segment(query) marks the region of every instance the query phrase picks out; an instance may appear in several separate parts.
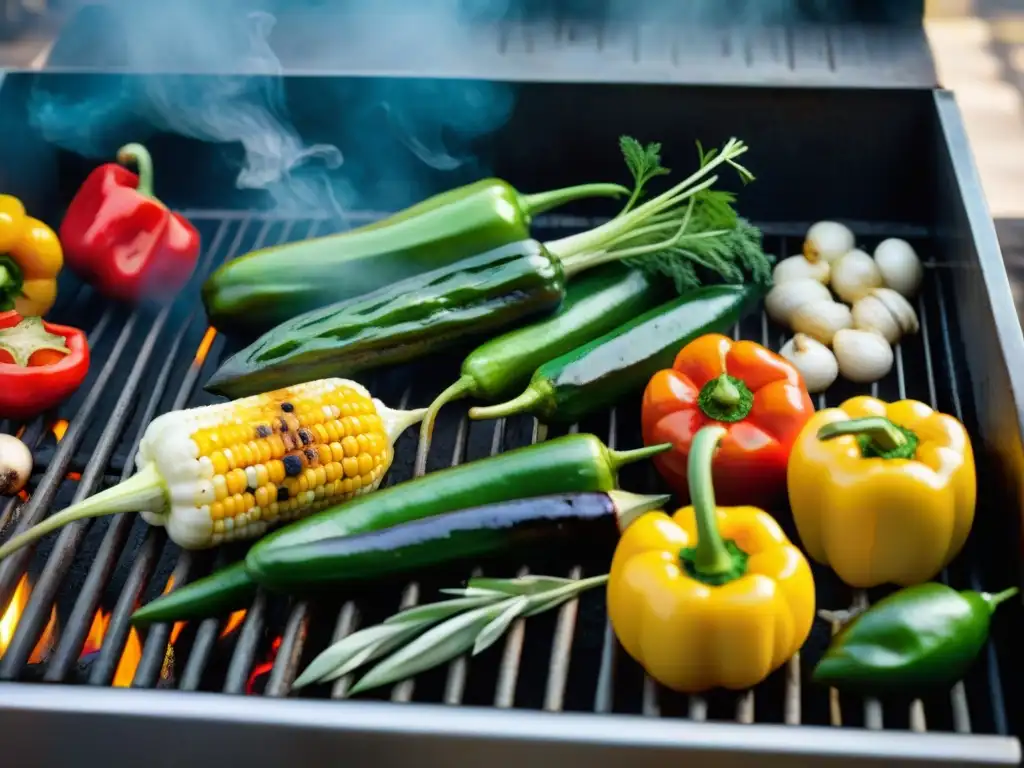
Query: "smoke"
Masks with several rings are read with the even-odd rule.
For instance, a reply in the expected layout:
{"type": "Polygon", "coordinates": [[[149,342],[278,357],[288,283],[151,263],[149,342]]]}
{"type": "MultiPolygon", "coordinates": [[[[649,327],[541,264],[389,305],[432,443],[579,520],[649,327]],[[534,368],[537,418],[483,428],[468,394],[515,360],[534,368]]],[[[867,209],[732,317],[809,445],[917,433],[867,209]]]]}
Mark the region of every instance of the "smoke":
{"type": "MultiPolygon", "coordinates": [[[[158,130],[216,144],[241,144],[245,159],[235,181],[239,190],[264,189],[279,209],[292,212],[326,211],[343,216],[344,208],[358,203],[357,188],[373,181],[411,186],[423,168],[450,172],[475,159],[466,148],[472,139],[501,127],[511,113],[515,98],[511,85],[483,81],[381,80],[360,92],[349,113],[337,115],[331,143],[305,143],[293,123],[287,106],[282,66],[272,44],[277,10],[287,13],[326,10],[318,0],[279,0],[280,10],[268,1],[262,4],[204,0],[119,0],[105,4],[121,33],[108,43],[117,48],[124,71],[154,76],[107,78],[87,91],[70,95],[37,90],[30,105],[31,121],[48,142],[90,158],[110,160],[129,128],[137,135],[140,121],[158,130]],[[365,118],[382,110],[390,136],[366,136],[365,118]],[[348,157],[354,150],[366,157],[355,169],[349,166],[348,157]],[[397,142],[408,150],[404,157],[383,149],[397,142]]],[[[498,18],[507,11],[507,0],[442,0],[426,12],[416,12],[416,3],[392,10],[386,24],[364,12],[343,15],[346,36],[387,32],[380,46],[411,47],[425,56],[467,50],[473,23],[483,17],[498,18]]],[[[311,38],[307,44],[323,48],[336,44],[328,36],[311,38]]],[[[332,87],[331,78],[322,79],[326,94],[332,87]]],[[[304,50],[308,61],[316,51],[304,50]]]]}

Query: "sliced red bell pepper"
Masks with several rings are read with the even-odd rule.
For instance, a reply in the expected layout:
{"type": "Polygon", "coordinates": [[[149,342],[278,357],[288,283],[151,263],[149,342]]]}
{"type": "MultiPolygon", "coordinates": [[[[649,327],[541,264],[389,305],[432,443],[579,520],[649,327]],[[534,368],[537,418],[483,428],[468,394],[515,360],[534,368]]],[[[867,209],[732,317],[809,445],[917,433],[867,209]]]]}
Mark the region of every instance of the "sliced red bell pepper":
{"type": "Polygon", "coordinates": [[[46,322],[37,317],[23,317],[16,311],[0,312],[0,418],[27,419],[52,408],[74,393],[83,382],[88,372],[90,356],[85,333],[75,328],[46,322]]]}
{"type": "Polygon", "coordinates": [[[144,298],[170,299],[185,285],[194,270],[200,250],[200,237],[196,229],[187,219],[171,211],[153,195],[153,171],[151,158],[145,147],[131,143],[118,151],[119,163],[136,162],[138,175],[115,163],[104,164],[90,174],[71,203],[59,229],[67,266],[107,297],[128,301],[137,301],[144,298]]]}
{"type": "Polygon", "coordinates": [[[688,500],[687,463],[692,440],[702,427],[716,423],[728,428],[711,466],[717,498],[725,505],[749,504],[766,507],[784,500],[788,457],[796,437],[815,410],[799,373],[789,362],[757,343],[733,340],[718,334],[707,334],[689,343],[678,354],[671,369],[657,372],[650,381],[643,397],[642,418],[643,439],[648,446],[672,441],[674,449],[652,458],[662,476],[684,500],[688,500]]]}

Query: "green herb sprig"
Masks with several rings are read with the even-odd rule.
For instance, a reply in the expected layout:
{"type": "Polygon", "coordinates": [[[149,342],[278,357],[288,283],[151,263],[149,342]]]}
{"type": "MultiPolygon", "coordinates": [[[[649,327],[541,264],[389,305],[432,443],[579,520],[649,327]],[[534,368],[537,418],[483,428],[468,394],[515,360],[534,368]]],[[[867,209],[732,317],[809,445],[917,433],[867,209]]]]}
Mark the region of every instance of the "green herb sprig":
{"type": "Polygon", "coordinates": [[[354,694],[407,679],[468,652],[477,655],[495,643],[518,618],[526,618],[552,609],[589,589],[607,583],[607,574],[585,579],[569,579],[545,576],[525,576],[513,579],[473,578],[465,588],[440,590],[455,598],[400,611],[380,624],[363,629],[347,636],[318,655],[295,681],[293,688],[334,680],[390,653],[388,657],[371,668],[347,693],[354,694]]]}

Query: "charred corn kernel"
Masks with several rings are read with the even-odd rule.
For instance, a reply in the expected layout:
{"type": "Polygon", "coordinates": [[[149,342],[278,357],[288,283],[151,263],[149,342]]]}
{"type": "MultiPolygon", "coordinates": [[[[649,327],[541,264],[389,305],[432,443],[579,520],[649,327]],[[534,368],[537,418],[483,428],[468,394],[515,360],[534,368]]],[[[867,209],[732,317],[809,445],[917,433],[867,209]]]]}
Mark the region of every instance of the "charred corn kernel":
{"type": "Polygon", "coordinates": [[[206,548],[220,542],[259,536],[272,523],[300,517],[376,487],[393,460],[393,442],[404,429],[420,421],[424,412],[391,411],[357,382],[340,379],[324,379],[222,404],[169,413],[156,418],[145,432],[136,458],[137,474],[122,483],[55,514],[0,546],[0,559],[68,522],[108,514],[139,511],[150,524],[166,527],[171,540],[188,549],[206,548]]]}

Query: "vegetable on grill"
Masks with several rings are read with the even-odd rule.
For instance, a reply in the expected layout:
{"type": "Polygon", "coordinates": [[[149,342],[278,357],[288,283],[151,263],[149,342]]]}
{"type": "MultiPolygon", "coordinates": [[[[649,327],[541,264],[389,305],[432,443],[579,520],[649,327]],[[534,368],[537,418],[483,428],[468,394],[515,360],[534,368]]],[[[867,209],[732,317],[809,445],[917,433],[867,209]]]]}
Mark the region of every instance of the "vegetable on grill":
{"type": "Polygon", "coordinates": [[[14,310],[25,316],[43,316],[50,310],[57,298],[57,277],[64,263],[63,249],[56,233],[42,221],[27,215],[22,202],[11,195],[0,194],[0,311],[14,310]]]}
{"type": "Polygon", "coordinates": [[[974,459],[969,437],[961,422],[912,399],[889,403],[863,396],[850,399],[838,406],[817,412],[806,424],[793,446],[788,469],[789,502],[802,545],[814,560],[832,568],[847,585],[866,589],[887,583],[908,586],[930,580],[961,551],[973,524],[977,491],[974,459]]]}
{"type": "Polygon", "coordinates": [[[0,546],[0,559],[73,521],[110,514],[138,511],[151,525],[164,526],[172,540],[186,549],[204,549],[224,542],[257,538],[274,524],[286,522],[375,490],[392,462],[394,439],[423,417],[423,411],[395,411],[387,408],[357,383],[340,379],[315,381],[237,401],[163,414],[149,425],[138,449],[136,475],[52,516],[0,546]]]}
{"type": "Polygon", "coordinates": [[[789,362],[765,347],[750,341],[736,341],[719,334],[707,334],[682,347],[671,368],[659,371],[652,378],[643,396],[642,429],[646,444],[673,443],[674,450],[654,458],[655,467],[682,499],[688,498],[688,455],[695,437],[706,424],[723,424],[727,430],[712,463],[712,473],[720,502],[728,505],[756,503],[772,510],[785,499],[787,462],[795,439],[815,410],[799,373],[789,362]]]}
{"type": "Polygon", "coordinates": [[[624,452],[610,450],[593,434],[574,434],[432,473],[386,489],[374,495],[324,512],[273,534],[252,548],[246,558],[247,569],[259,584],[282,590],[334,582],[336,565],[345,558],[335,553],[333,541],[341,537],[481,505],[521,498],[577,491],[604,491],[616,488],[616,472],[620,466],[652,456],[669,446],[656,446],[624,452]]]}
{"type": "Polygon", "coordinates": [[[611,330],[645,311],[650,304],[666,297],[667,289],[663,282],[637,269],[627,269],[619,265],[608,265],[582,277],[568,288],[565,300],[557,313],[534,324],[511,331],[478,347],[463,360],[460,378],[437,397],[429,407],[421,426],[420,447],[423,461],[437,413],[446,403],[467,396],[496,399],[523,385],[537,366],[611,330]]]}
{"type": "Polygon", "coordinates": [[[524,196],[500,179],[487,179],[434,196],[383,220],[343,233],[260,250],[225,264],[208,279],[203,290],[203,300],[212,324],[219,329],[262,332],[290,318],[334,303],[366,295],[410,277],[458,263],[473,256],[529,238],[529,226],[532,216],[573,201],[593,197],[611,197],[628,194],[629,190],[617,184],[590,184],[524,196]]]}
{"type": "Polygon", "coordinates": [[[666,495],[646,496],[613,490],[600,493],[593,492],[553,495],[500,502],[412,521],[373,532],[325,539],[316,543],[318,557],[331,557],[331,582],[340,584],[406,574],[422,568],[503,553],[527,547],[546,547],[572,537],[584,537],[588,544],[616,541],[620,533],[644,513],[660,508],[670,497],[666,495]]]}
{"type": "Polygon", "coordinates": [[[989,634],[992,615],[1000,604],[1018,594],[1016,586],[995,594],[956,590],[944,584],[926,583],[903,589],[884,598],[858,615],[837,634],[812,674],[815,682],[854,692],[881,694],[897,692],[906,695],[920,695],[948,688],[963,678],[984,646],[989,634]]]}
{"type": "Polygon", "coordinates": [[[288,526],[261,541],[250,550],[245,561],[177,589],[141,608],[132,619],[138,622],[167,621],[208,616],[243,606],[254,590],[254,585],[246,588],[243,577],[247,575],[251,583],[286,592],[331,583],[342,559],[331,552],[330,541],[477,506],[560,493],[609,491],[616,487],[616,472],[622,466],[651,456],[671,446],[655,446],[629,451],[610,450],[592,434],[573,434],[422,476],[345,503],[288,526]]]}
{"type": "Polygon", "coordinates": [[[628,393],[641,391],[655,372],[671,365],[681,347],[704,333],[723,331],[736,323],[760,294],[756,286],[711,286],[700,288],[646,313],[617,329],[539,367],[524,392],[506,403],[469,409],[471,419],[490,419],[530,412],[546,423],[573,424],[590,414],[612,406],[628,393]]]}
{"type": "Polygon", "coordinates": [[[692,263],[697,262],[732,280],[743,281],[745,272],[730,259],[739,259],[758,281],[770,280],[769,259],[750,241],[730,204],[732,196],[708,190],[719,178],[711,172],[722,163],[736,168],[744,180],[752,176],[735,161],[748,147],[733,138],[721,150],[701,155],[701,169],[669,190],[594,229],[543,245],[533,240],[521,240],[399,282],[362,297],[340,302],[291,319],[270,331],[226,361],[207,387],[233,397],[321,375],[350,375],[361,370],[409,360],[556,309],[564,297],[566,280],[601,264],[623,260],[675,280],[677,287],[699,282],[692,263]]]}
{"type": "Polygon", "coordinates": [[[89,373],[90,356],[86,334],[77,328],[49,323],[36,316],[23,317],[16,311],[0,312],[0,417],[23,420],[35,416],[56,406],[67,398],[79,388],[89,373]]]}
{"type": "Polygon", "coordinates": [[[149,297],[163,299],[172,298],[187,283],[193,272],[200,252],[200,236],[194,225],[179,214],[172,212],[153,195],[153,163],[149,153],[141,144],[128,144],[117,152],[118,163],[136,163],[138,175],[116,163],[105,163],[91,172],[69,206],[60,230],[69,268],[107,297],[127,301],[136,301],[149,297]]]}
{"type": "Polygon", "coordinates": [[[717,507],[711,469],[714,452],[728,430],[718,425],[705,427],[695,436],[689,456],[689,483],[694,503],[670,517],[660,513],[645,515],[626,530],[615,550],[607,587],[608,617],[623,648],[655,679],[670,689],[693,694],[719,687],[741,691],[759,683],[798,652],[810,633],[815,611],[815,588],[809,564],[771,515],[756,507],[717,507]]]}

